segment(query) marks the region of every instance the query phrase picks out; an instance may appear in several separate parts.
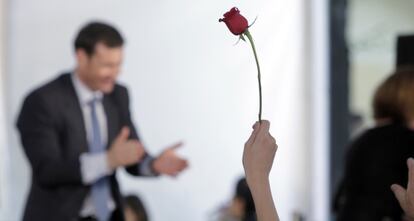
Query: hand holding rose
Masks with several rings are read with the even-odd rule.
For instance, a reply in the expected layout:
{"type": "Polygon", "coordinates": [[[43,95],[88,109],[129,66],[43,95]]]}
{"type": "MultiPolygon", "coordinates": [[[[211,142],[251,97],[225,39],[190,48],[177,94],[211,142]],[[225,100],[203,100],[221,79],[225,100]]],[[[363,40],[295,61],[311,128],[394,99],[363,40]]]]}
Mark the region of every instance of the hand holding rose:
{"type": "Polygon", "coordinates": [[[246,179],[251,190],[256,209],[258,220],[263,221],[275,221],[279,220],[277,212],[273,200],[269,180],[269,174],[272,167],[275,154],[277,149],[277,145],[274,138],[270,135],[269,130],[270,125],[269,121],[263,120],[262,123],[256,122],[253,127],[254,129],[250,137],[245,144],[243,156],[243,164],[246,175],[246,179]]]}

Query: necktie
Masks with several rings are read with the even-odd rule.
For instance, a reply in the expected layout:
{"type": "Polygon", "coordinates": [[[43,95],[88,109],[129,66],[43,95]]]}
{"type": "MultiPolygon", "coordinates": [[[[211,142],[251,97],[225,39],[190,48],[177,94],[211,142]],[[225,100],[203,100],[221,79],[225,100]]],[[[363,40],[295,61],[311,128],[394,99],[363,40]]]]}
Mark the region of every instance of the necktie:
{"type": "MultiPolygon", "coordinates": [[[[99,221],[108,221],[110,214],[110,212],[108,207],[108,203],[110,198],[110,192],[109,177],[102,177],[93,184],[91,192],[92,200],[95,207],[96,215],[99,221]]],[[[102,140],[99,123],[96,110],[96,106],[99,101],[96,97],[89,103],[91,112],[91,120],[92,134],[90,143],[89,148],[90,153],[98,153],[106,150],[102,140]]]]}

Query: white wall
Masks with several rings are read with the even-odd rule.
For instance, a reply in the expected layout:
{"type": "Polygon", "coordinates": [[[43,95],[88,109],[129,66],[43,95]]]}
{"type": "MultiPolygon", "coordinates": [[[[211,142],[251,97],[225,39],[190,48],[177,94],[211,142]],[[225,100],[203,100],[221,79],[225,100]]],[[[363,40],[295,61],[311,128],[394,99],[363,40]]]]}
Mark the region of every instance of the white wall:
{"type": "Polygon", "coordinates": [[[6,124],[4,100],[4,91],[5,93],[4,84],[4,76],[5,64],[4,60],[5,58],[4,54],[5,48],[5,27],[6,17],[5,2],[4,0],[0,0],[0,220],[3,219],[2,214],[4,214],[7,197],[6,186],[7,172],[8,158],[6,134],[6,124]]]}
{"type": "Polygon", "coordinates": [[[124,173],[119,174],[123,191],[127,193],[139,193],[143,198],[154,221],[176,220],[189,221],[206,220],[209,213],[231,196],[236,179],[242,174],[241,155],[244,142],[250,134],[253,122],[257,120],[258,100],[256,69],[250,46],[243,42],[233,46],[237,39],[218,20],[226,10],[236,5],[251,22],[258,15],[258,20],[251,30],[255,39],[262,68],[264,103],[263,117],[272,121],[271,130],[279,144],[275,167],[271,175],[271,181],[281,220],[291,220],[294,212],[311,214],[311,199],[312,185],[310,136],[314,134],[310,126],[312,78],[305,39],[308,33],[304,23],[308,8],[299,0],[284,1],[280,0],[233,1],[212,0],[208,1],[146,1],[84,0],[60,1],[42,0],[34,1],[12,0],[9,7],[10,23],[7,32],[9,41],[7,83],[8,128],[10,141],[9,151],[11,156],[7,191],[11,193],[7,201],[7,213],[2,214],[9,220],[18,220],[21,215],[30,179],[30,169],[20,146],[14,125],[23,97],[32,89],[50,79],[63,70],[70,70],[74,66],[72,41],[79,27],[90,19],[102,19],[117,25],[127,39],[124,70],[120,80],[129,86],[132,99],[133,117],[149,151],[154,154],[159,153],[166,145],[182,139],[187,145],[179,152],[189,159],[191,168],[178,178],[143,179],[130,177],[124,173]]]}

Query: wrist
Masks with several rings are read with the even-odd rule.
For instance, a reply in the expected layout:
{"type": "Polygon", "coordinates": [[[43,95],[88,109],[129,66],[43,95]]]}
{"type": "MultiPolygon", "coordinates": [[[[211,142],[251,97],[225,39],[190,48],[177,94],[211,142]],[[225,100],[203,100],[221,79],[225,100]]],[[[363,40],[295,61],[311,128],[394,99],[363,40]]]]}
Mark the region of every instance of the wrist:
{"type": "Polygon", "coordinates": [[[259,174],[249,175],[246,174],[246,178],[248,185],[254,187],[252,186],[259,187],[265,185],[269,185],[269,179],[268,175],[263,174],[259,174]]]}
{"type": "Polygon", "coordinates": [[[268,179],[259,179],[252,181],[248,182],[248,185],[250,190],[253,197],[254,198],[261,197],[269,194],[270,190],[270,183],[268,179]]]}
{"type": "Polygon", "coordinates": [[[111,151],[109,149],[106,153],[107,160],[109,169],[114,170],[118,167],[115,159],[114,158],[114,157],[111,151]]]}
{"type": "Polygon", "coordinates": [[[158,171],[161,171],[157,168],[159,168],[158,165],[158,158],[155,158],[151,160],[150,165],[151,172],[156,175],[158,175],[161,173],[158,171]]]}

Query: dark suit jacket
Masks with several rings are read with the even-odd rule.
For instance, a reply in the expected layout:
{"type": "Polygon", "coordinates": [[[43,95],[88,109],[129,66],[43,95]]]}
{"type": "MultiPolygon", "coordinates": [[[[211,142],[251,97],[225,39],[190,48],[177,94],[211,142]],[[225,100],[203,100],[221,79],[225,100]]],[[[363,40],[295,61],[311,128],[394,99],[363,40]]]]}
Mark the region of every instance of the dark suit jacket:
{"type": "Polygon", "coordinates": [[[385,126],[377,127],[367,131],[353,142],[347,154],[345,175],[338,194],[336,201],[338,212],[337,221],[376,221],[387,220],[391,221],[402,220],[403,213],[399,205],[390,188],[394,182],[406,187],[408,176],[408,171],[406,163],[407,158],[414,156],[414,132],[402,125],[398,124],[391,124],[385,126]]]}
{"type": "MultiPolygon", "coordinates": [[[[34,221],[57,220],[61,221],[77,219],[85,198],[90,190],[90,186],[82,184],[79,158],[81,154],[88,151],[88,145],[82,112],[72,81],[70,74],[63,74],[56,79],[35,90],[29,94],[25,100],[16,124],[20,133],[23,147],[32,169],[32,179],[31,186],[25,209],[23,220],[28,221],[34,221]]],[[[129,126],[131,133],[130,138],[138,139],[138,135],[132,122],[129,110],[129,101],[127,89],[117,84],[110,94],[104,95],[103,104],[107,118],[108,132],[108,147],[123,126],[129,126]]],[[[121,197],[115,173],[110,176],[112,195],[118,211],[114,215],[115,220],[123,220],[121,197]]],[[[139,165],[134,165],[127,168],[128,172],[134,175],[139,175],[139,165]]]]}

